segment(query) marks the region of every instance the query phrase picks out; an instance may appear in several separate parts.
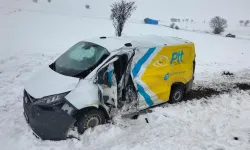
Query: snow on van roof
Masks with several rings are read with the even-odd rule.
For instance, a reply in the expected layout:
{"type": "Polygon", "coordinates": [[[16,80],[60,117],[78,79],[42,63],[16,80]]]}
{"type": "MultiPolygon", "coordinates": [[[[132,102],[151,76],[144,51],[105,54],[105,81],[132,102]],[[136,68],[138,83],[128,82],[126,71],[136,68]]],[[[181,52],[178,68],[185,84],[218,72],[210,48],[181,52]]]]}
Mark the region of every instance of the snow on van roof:
{"type": "Polygon", "coordinates": [[[114,37],[96,38],[84,40],[90,42],[95,43],[106,48],[107,49],[111,52],[121,48],[124,47],[124,44],[129,43],[133,44],[132,45],[132,47],[150,47],[155,46],[172,45],[188,43],[191,42],[180,38],[174,37],[163,36],[151,35],[142,35],[140,36],[132,36],[114,37]]]}
{"type": "Polygon", "coordinates": [[[124,46],[124,44],[130,42],[127,40],[125,40],[121,38],[113,37],[109,37],[105,38],[96,38],[83,40],[85,41],[94,43],[106,48],[109,51],[113,51],[118,49],[124,46]]]}

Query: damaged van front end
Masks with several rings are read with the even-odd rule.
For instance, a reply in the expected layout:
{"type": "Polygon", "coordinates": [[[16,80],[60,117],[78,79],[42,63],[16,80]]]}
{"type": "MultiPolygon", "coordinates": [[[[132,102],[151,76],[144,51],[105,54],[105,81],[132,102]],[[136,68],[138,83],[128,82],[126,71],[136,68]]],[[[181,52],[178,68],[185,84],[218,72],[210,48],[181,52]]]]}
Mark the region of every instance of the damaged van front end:
{"type": "Polygon", "coordinates": [[[79,81],[75,88],[70,91],[59,94],[48,96],[38,99],[32,97],[25,89],[23,99],[24,115],[28,124],[29,124],[33,131],[36,136],[44,140],[63,140],[68,138],[69,136],[68,134],[70,130],[74,128],[77,122],[77,118],[83,112],[83,108],[91,108],[102,109],[105,113],[105,117],[109,119],[108,107],[102,104],[98,97],[98,89],[96,85],[92,81],[83,79],[79,81]]]}
{"type": "Polygon", "coordinates": [[[98,98],[98,89],[92,80],[86,80],[85,78],[101,63],[108,57],[109,53],[106,49],[98,45],[88,42],[79,42],[73,46],[63,54],[54,62],[48,66],[44,67],[34,75],[30,79],[24,87],[23,99],[24,117],[36,136],[44,140],[63,140],[67,138],[69,130],[73,128],[77,122],[76,116],[81,112],[83,108],[92,107],[98,108],[100,102],[98,98]]]}
{"type": "Polygon", "coordinates": [[[41,102],[44,100],[35,99],[30,96],[25,90],[24,92],[23,103],[24,111],[24,115],[28,124],[29,124],[35,134],[35,135],[44,140],[62,140],[67,138],[67,134],[69,130],[74,124],[76,120],[75,118],[70,115],[66,110],[68,106],[69,107],[73,108],[67,101],[63,96],[68,93],[65,93],[48,97],[48,100],[59,99],[61,100],[55,103],[51,103],[41,102]]]}

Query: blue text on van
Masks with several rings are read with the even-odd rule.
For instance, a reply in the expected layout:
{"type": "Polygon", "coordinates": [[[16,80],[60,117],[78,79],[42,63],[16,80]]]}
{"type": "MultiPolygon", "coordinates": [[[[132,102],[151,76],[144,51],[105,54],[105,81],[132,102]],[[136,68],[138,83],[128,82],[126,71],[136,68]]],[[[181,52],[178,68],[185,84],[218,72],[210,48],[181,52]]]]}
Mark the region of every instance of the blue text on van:
{"type": "Polygon", "coordinates": [[[182,61],[182,58],[184,54],[184,53],[183,49],[182,51],[175,52],[172,54],[172,58],[170,62],[171,66],[175,60],[179,63],[183,62],[182,61]]]}

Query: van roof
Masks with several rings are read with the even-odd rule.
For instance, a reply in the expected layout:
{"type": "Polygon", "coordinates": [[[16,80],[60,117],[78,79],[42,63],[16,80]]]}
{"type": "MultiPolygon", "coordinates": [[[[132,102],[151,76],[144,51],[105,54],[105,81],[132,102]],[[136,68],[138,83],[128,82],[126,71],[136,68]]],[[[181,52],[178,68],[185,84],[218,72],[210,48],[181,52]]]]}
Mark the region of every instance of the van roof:
{"type": "Polygon", "coordinates": [[[144,35],[142,36],[132,36],[114,37],[104,37],[88,39],[84,40],[85,41],[94,43],[104,47],[109,51],[111,52],[126,46],[125,45],[126,43],[130,43],[132,44],[132,48],[139,47],[149,47],[158,46],[169,45],[167,46],[174,45],[188,43],[190,43],[191,42],[180,38],[174,37],[165,36],[149,35],[144,35]]]}

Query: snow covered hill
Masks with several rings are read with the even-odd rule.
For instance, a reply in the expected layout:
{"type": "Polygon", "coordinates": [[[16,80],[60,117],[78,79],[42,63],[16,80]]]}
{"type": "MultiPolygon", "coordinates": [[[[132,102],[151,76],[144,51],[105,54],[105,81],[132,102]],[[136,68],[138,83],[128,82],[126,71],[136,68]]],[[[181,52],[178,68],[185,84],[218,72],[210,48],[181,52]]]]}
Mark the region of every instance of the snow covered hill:
{"type": "MultiPolygon", "coordinates": [[[[52,150],[83,149],[124,150],[131,149],[136,150],[169,149],[183,149],[232,150],[236,149],[245,150],[250,149],[250,92],[235,89],[230,92],[207,98],[197,99],[173,105],[166,105],[154,108],[152,113],[142,114],[137,120],[125,119],[117,116],[114,124],[108,124],[97,127],[93,130],[89,130],[80,137],[80,141],[73,139],[58,142],[37,140],[23,118],[22,98],[23,86],[30,76],[44,65],[51,63],[56,57],[65,51],[72,45],[81,40],[89,37],[114,36],[114,30],[109,17],[109,6],[114,1],[86,0],[77,0],[73,2],[68,0],[55,0],[48,4],[45,0],[41,0],[36,4],[29,0],[0,0],[0,120],[0,150],[26,150],[45,149],[52,150]],[[86,4],[90,5],[91,9],[85,9],[86,4]],[[149,119],[149,124],[146,123],[145,118],[149,119]]],[[[162,0],[151,1],[147,0],[138,0],[138,8],[125,27],[124,34],[130,35],[150,34],[176,36],[190,40],[196,44],[197,60],[196,76],[195,80],[196,88],[200,86],[216,88],[220,85],[226,86],[232,82],[250,83],[250,73],[249,52],[250,40],[234,39],[202,33],[170,29],[163,26],[153,26],[142,24],[141,20],[145,17],[157,17],[164,21],[166,13],[166,18],[182,16],[193,17],[198,19],[208,18],[217,14],[223,15],[228,14],[227,18],[238,24],[237,18],[242,14],[243,19],[248,17],[244,14],[249,13],[246,7],[249,2],[245,0],[237,1],[228,0],[223,10],[216,12],[208,12],[204,15],[197,13],[198,9],[206,8],[208,2],[203,3],[193,0],[189,3],[179,7],[180,0],[175,2],[162,0]],[[227,77],[221,76],[222,71],[229,71],[234,73],[235,77],[227,77]],[[159,12],[163,4],[168,6],[164,13],[159,12]],[[187,5],[195,10],[188,13],[187,5]],[[182,9],[184,10],[176,12],[174,7],[182,9]],[[238,10],[233,13],[229,11],[236,8],[238,10]]],[[[244,28],[243,34],[250,34],[250,28],[244,28]]],[[[194,29],[204,29],[201,25],[197,24],[194,29]]],[[[213,4],[214,0],[208,3],[213,4]]]]}

